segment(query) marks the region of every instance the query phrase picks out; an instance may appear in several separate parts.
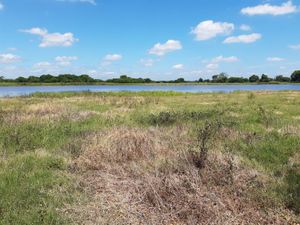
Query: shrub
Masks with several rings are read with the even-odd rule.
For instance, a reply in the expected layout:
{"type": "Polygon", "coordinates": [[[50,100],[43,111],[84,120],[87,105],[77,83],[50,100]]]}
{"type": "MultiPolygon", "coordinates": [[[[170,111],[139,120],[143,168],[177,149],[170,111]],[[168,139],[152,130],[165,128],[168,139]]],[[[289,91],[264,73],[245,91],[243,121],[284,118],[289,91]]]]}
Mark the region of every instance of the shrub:
{"type": "Polygon", "coordinates": [[[209,148],[209,144],[211,140],[216,134],[221,127],[222,124],[218,121],[215,121],[211,122],[206,122],[204,126],[200,128],[197,129],[197,140],[199,151],[198,153],[194,153],[193,158],[194,163],[197,168],[201,169],[205,168],[208,155],[209,148]]]}

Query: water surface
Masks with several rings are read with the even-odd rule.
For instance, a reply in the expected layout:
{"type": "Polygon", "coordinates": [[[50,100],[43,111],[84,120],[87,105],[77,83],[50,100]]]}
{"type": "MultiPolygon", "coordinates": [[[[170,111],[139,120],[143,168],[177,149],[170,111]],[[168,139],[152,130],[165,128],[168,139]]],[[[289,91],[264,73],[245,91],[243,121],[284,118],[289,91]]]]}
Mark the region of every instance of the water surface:
{"type": "Polygon", "coordinates": [[[276,85],[269,84],[271,85],[100,85],[66,86],[27,86],[5,87],[0,87],[0,97],[9,96],[17,96],[28,95],[33,93],[42,92],[80,92],[84,91],[99,92],[114,92],[129,91],[133,92],[150,91],[168,91],[183,92],[198,93],[223,92],[227,93],[237,91],[260,91],[267,90],[271,91],[290,90],[295,90],[300,91],[300,85],[296,84],[276,85]]]}

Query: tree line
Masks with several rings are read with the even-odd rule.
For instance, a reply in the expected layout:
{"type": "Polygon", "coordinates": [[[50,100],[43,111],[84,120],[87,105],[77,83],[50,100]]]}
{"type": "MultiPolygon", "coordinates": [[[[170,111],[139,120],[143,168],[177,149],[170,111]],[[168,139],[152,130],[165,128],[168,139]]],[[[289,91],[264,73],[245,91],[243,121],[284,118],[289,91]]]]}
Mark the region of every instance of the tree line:
{"type": "Polygon", "coordinates": [[[191,82],[204,83],[202,82],[209,83],[258,83],[281,82],[300,82],[300,70],[295,70],[290,77],[286,77],[282,75],[279,75],[274,78],[269,77],[268,75],[262,74],[261,76],[255,75],[248,77],[250,78],[229,76],[225,73],[213,75],[211,79],[206,79],[200,78],[195,81],[187,81],[183,78],[179,78],[175,80],[159,81],[155,81],[148,78],[133,78],[126,75],[122,75],[118,78],[116,78],[105,80],[95,79],[88,75],[84,74],[79,76],[71,74],[64,74],[55,76],[48,74],[39,76],[19,77],[15,79],[6,79],[0,75],[0,82],[4,82],[25,83],[83,83],[143,83],[187,83],[191,82]]]}

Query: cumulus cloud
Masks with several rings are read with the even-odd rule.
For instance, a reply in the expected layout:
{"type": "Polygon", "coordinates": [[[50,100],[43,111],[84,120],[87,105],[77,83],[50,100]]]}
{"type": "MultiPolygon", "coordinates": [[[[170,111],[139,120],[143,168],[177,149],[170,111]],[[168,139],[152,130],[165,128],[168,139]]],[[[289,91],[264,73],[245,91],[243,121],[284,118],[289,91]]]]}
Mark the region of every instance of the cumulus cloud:
{"type": "Polygon", "coordinates": [[[7,53],[9,54],[0,54],[0,62],[1,64],[5,64],[14,63],[20,61],[21,58],[18,56],[13,54],[7,53]]]}
{"type": "Polygon", "coordinates": [[[272,5],[267,3],[267,4],[258,5],[253,7],[247,7],[242,9],[241,12],[243,14],[252,16],[255,15],[271,15],[276,16],[294,13],[296,13],[298,10],[297,6],[293,5],[292,1],[287,1],[289,2],[284,3],[281,5],[272,5]]]}
{"type": "Polygon", "coordinates": [[[233,56],[225,57],[221,55],[219,56],[218,56],[208,61],[204,61],[202,62],[207,63],[206,68],[206,69],[210,70],[214,70],[218,68],[219,68],[219,64],[222,63],[233,63],[239,61],[239,60],[240,59],[235,56],[233,56]]]}
{"type": "Polygon", "coordinates": [[[142,59],[141,58],[140,63],[146,67],[152,67],[154,64],[155,60],[151,59],[142,59]]]}
{"type": "Polygon", "coordinates": [[[245,31],[250,31],[251,29],[251,27],[249,25],[243,24],[240,26],[240,30],[245,31]]]}
{"type": "Polygon", "coordinates": [[[201,41],[208,40],[217,36],[218,35],[229,35],[235,28],[234,24],[225,22],[215,22],[212,20],[208,20],[206,21],[201,22],[191,31],[193,32],[191,33],[196,35],[196,40],[201,41]]]}
{"type": "Polygon", "coordinates": [[[50,62],[44,61],[43,62],[39,62],[33,65],[33,68],[36,69],[43,69],[51,67],[52,65],[50,62]]]}
{"type": "Polygon", "coordinates": [[[101,64],[103,66],[107,66],[113,63],[114,62],[119,61],[123,59],[123,56],[119,54],[106,54],[108,55],[104,56],[101,64]]]}
{"type": "Polygon", "coordinates": [[[227,63],[236,62],[240,60],[236,57],[235,56],[225,57],[221,55],[221,56],[216,57],[213,59],[212,60],[213,63],[216,63],[225,62],[227,63]]]}
{"type": "Polygon", "coordinates": [[[104,57],[104,61],[111,62],[115,61],[119,61],[122,60],[123,56],[122,58],[122,55],[118,54],[109,54],[104,57]]]}
{"type": "Polygon", "coordinates": [[[218,69],[219,65],[220,64],[214,63],[210,63],[206,65],[206,69],[213,70],[218,69]]]}
{"type": "Polygon", "coordinates": [[[79,39],[75,38],[73,33],[67,32],[69,33],[60,34],[62,33],[49,33],[47,29],[41,28],[36,27],[36,28],[27,29],[25,30],[20,30],[23,32],[31,34],[40,36],[42,38],[42,42],[40,43],[39,47],[56,47],[60,46],[64,47],[68,47],[72,46],[75,42],[79,41],[79,39]]]}
{"type": "Polygon", "coordinates": [[[159,43],[155,44],[148,52],[150,53],[148,54],[153,54],[155,55],[162,56],[166,54],[177,50],[181,50],[182,49],[182,45],[181,45],[180,41],[174,40],[168,40],[167,42],[163,44],[159,43]]]}
{"type": "Polygon", "coordinates": [[[89,3],[93,5],[96,5],[96,1],[94,0],[58,0],[56,1],[65,2],[80,3],[89,3]]]}
{"type": "Polygon", "coordinates": [[[298,45],[290,45],[289,47],[292,49],[296,50],[300,50],[300,44],[298,45]]]}
{"type": "Polygon", "coordinates": [[[184,65],[182,64],[177,64],[173,66],[173,69],[179,69],[177,70],[182,69],[184,68],[184,65]]]}
{"type": "Polygon", "coordinates": [[[251,33],[253,34],[246,35],[234,36],[226,38],[223,43],[227,44],[236,43],[246,43],[246,44],[255,42],[263,37],[262,36],[262,35],[258,33],[251,33]]]}
{"type": "Polygon", "coordinates": [[[269,57],[268,56],[267,61],[272,62],[280,62],[286,60],[284,58],[276,57],[269,57]]]}
{"type": "Polygon", "coordinates": [[[59,65],[63,66],[67,66],[71,65],[72,61],[78,60],[78,57],[76,56],[57,56],[55,59],[55,60],[59,65]]]}

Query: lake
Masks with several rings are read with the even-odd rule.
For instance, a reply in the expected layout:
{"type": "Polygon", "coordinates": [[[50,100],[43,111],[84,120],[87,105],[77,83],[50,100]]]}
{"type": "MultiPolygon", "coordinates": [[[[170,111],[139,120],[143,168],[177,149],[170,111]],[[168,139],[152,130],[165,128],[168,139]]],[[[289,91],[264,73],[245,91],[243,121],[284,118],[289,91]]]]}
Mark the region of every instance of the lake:
{"type": "Polygon", "coordinates": [[[28,95],[33,93],[42,92],[80,92],[84,91],[99,92],[113,92],[128,91],[132,92],[151,91],[171,91],[180,92],[201,93],[222,92],[227,93],[237,91],[272,91],[291,90],[295,90],[300,91],[300,85],[298,84],[275,85],[269,84],[271,85],[101,85],[93,86],[95,85],[73,86],[24,86],[4,87],[0,87],[0,97],[10,96],[8,97],[17,96],[28,95]]]}

